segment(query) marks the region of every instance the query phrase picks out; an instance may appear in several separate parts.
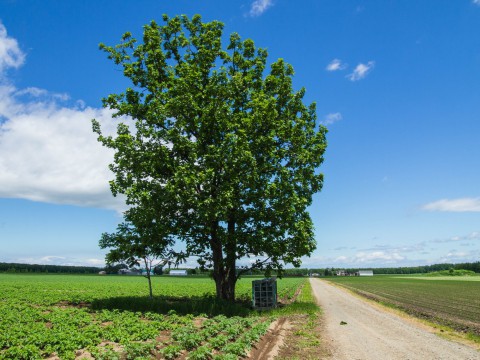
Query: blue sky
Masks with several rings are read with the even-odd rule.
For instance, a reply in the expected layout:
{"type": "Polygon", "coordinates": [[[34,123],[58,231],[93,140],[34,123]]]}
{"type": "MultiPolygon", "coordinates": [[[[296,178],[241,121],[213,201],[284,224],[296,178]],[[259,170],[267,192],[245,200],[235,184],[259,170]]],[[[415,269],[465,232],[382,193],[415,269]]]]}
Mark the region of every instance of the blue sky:
{"type": "Polygon", "coordinates": [[[316,229],[317,249],[310,258],[304,258],[304,267],[368,267],[420,265],[443,262],[480,261],[480,0],[368,1],[309,0],[161,1],[51,1],[4,0],[0,2],[0,261],[102,266],[105,253],[97,247],[101,232],[113,231],[121,218],[122,200],[111,197],[107,181],[112,177],[107,168],[113,154],[100,146],[91,130],[90,119],[97,118],[107,130],[115,127],[110,111],[101,108],[101,98],[111,93],[122,91],[128,84],[119,71],[98,48],[98,43],[117,44],[123,32],[130,31],[140,38],[142,26],[154,19],[160,22],[162,14],[201,14],[204,21],[219,20],[225,23],[225,38],[232,32],[254,40],[256,45],[268,49],[270,62],[282,57],[295,68],[294,86],[307,88],[306,102],[317,101],[318,119],[328,127],[328,148],[321,171],[325,174],[324,190],[314,197],[311,213],[316,229]]]}

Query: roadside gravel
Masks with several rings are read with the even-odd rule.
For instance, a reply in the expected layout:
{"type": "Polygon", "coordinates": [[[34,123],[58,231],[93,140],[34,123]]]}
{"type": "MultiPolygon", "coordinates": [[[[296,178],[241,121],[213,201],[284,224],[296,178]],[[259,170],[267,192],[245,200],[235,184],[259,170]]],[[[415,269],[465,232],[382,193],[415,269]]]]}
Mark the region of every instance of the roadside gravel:
{"type": "Polygon", "coordinates": [[[416,324],[392,313],[384,311],[353,295],[346,290],[332,285],[326,281],[318,279],[310,279],[311,285],[316,298],[324,313],[324,329],[325,333],[321,336],[326,343],[332,354],[331,358],[337,360],[444,360],[480,360],[480,352],[465,345],[444,339],[422,328],[416,324]]]}

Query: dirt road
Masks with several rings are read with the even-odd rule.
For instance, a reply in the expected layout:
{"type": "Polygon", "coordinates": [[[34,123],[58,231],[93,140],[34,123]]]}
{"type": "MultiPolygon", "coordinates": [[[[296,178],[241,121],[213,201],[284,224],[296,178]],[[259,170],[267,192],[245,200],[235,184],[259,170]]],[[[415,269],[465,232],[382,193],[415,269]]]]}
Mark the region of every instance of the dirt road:
{"type": "Polygon", "coordinates": [[[360,299],[345,290],[332,285],[326,281],[318,279],[310,279],[314,293],[324,312],[325,332],[323,339],[328,343],[332,353],[332,359],[339,360],[431,360],[436,359],[455,360],[480,360],[480,352],[464,345],[440,338],[415,324],[394,314],[387,312],[360,299]]]}

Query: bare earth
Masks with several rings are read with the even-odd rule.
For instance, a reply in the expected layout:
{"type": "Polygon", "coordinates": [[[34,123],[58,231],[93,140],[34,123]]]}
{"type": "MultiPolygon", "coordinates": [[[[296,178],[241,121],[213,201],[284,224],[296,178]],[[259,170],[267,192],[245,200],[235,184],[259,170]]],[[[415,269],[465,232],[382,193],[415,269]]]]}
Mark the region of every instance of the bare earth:
{"type": "Polygon", "coordinates": [[[480,352],[468,346],[441,338],[413,322],[386,311],[358,298],[347,291],[332,285],[325,281],[318,279],[310,279],[314,294],[324,313],[325,333],[321,336],[331,349],[332,359],[339,360],[417,360],[443,359],[448,360],[480,360],[480,352]]]}

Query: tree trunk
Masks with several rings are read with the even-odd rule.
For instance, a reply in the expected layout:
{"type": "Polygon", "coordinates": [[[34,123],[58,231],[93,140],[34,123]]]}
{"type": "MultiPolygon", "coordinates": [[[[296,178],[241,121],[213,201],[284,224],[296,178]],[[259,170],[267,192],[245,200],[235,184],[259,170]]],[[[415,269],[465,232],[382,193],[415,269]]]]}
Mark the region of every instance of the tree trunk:
{"type": "Polygon", "coordinates": [[[216,292],[217,298],[231,302],[235,302],[235,291],[236,279],[231,277],[225,271],[221,274],[214,274],[214,278],[216,285],[216,292]]]}
{"type": "Polygon", "coordinates": [[[235,287],[237,279],[236,272],[236,249],[235,226],[235,218],[234,211],[235,210],[231,209],[227,226],[227,242],[225,246],[226,257],[225,261],[226,265],[226,291],[228,295],[228,299],[235,300],[235,287]]]}
{"type": "Polygon", "coordinates": [[[146,277],[147,277],[148,282],[149,286],[149,295],[151,299],[153,298],[153,294],[152,287],[150,271],[151,266],[151,264],[149,268],[147,259],[144,259],[145,266],[147,273],[146,277]]]}
{"type": "Polygon", "coordinates": [[[222,244],[217,235],[218,223],[214,222],[212,225],[211,238],[211,246],[213,258],[213,276],[216,286],[216,295],[218,299],[226,300],[231,302],[235,302],[235,286],[236,282],[235,269],[235,257],[233,257],[233,268],[232,265],[232,250],[226,249],[227,255],[224,259],[222,244]]]}
{"type": "Polygon", "coordinates": [[[147,269],[147,277],[149,285],[149,294],[150,298],[153,298],[153,294],[152,289],[151,279],[149,271],[147,269]]]}

